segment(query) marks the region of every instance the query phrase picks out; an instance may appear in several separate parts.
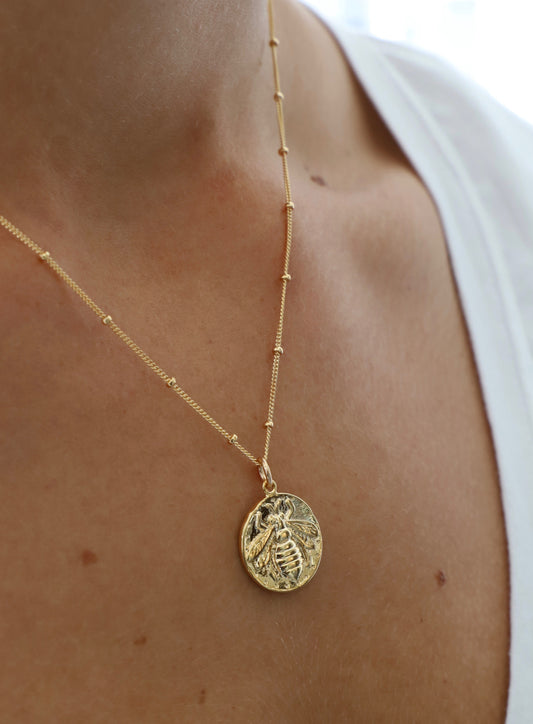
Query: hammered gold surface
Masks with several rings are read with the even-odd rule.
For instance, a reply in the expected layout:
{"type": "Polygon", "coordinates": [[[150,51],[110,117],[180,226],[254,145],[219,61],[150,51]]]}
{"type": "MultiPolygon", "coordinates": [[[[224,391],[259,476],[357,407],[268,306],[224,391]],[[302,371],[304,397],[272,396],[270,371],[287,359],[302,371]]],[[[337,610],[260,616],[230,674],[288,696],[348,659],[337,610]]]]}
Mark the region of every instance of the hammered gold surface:
{"type": "Polygon", "coordinates": [[[313,577],[320,563],[323,545],[321,531],[317,520],[308,504],[298,497],[287,493],[276,493],[266,497],[249,513],[241,529],[240,544],[241,556],[246,570],[258,584],[271,591],[282,592],[294,590],[303,586],[313,577]]]}

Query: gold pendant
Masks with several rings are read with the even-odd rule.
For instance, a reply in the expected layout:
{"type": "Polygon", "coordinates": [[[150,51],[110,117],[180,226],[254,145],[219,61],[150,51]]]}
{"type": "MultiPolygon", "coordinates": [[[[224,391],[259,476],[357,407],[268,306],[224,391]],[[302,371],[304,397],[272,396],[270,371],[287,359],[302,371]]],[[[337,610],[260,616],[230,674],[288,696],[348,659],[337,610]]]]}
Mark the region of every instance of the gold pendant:
{"type": "Polygon", "coordinates": [[[258,584],[271,591],[282,592],[294,590],[303,586],[314,576],[321,560],[322,550],[322,536],[318,522],[308,504],[297,496],[287,493],[278,493],[266,463],[261,460],[260,473],[263,481],[263,486],[267,494],[248,515],[241,529],[240,544],[241,557],[246,570],[258,584]]]}

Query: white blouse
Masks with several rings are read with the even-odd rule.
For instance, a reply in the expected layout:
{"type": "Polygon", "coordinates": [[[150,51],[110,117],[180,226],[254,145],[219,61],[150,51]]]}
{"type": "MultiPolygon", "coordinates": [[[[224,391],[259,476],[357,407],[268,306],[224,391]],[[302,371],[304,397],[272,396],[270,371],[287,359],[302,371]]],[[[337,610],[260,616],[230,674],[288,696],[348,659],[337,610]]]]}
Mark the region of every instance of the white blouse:
{"type": "Polygon", "coordinates": [[[498,105],[488,94],[441,61],[415,50],[356,34],[337,24],[328,22],[362,86],[432,195],[440,213],[453,270],[477,366],[498,465],[510,560],[511,612],[510,683],[506,724],[531,724],[533,720],[533,128],[498,105]]]}

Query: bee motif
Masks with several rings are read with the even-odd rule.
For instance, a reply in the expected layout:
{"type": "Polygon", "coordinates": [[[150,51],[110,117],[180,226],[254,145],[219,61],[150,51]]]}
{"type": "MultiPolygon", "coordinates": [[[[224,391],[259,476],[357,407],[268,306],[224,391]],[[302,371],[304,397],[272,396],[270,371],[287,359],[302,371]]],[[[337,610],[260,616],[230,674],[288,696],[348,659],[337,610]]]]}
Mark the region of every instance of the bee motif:
{"type": "Polygon", "coordinates": [[[318,528],[313,522],[291,518],[295,511],[293,500],[287,495],[276,495],[272,501],[266,500],[255,513],[252,519],[250,540],[246,548],[246,558],[253,563],[255,570],[262,575],[270,575],[281,588],[290,588],[297,585],[305,565],[309,560],[309,552],[315,548],[315,540],[320,534],[318,528]]]}

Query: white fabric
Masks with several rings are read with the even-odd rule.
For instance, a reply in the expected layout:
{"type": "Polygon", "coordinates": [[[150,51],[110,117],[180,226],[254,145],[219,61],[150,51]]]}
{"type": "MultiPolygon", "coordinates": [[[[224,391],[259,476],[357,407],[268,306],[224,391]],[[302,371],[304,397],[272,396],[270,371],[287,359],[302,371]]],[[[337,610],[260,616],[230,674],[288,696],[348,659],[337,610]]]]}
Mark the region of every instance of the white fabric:
{"type": "Polygon", "coordinates": [[[497,457],[510,558],[511,611],[510,683],[506,724],[531,724],[533,720],[533,137],[533,129],[497,104],[490,96],[441,61],[415,50],[352,33],[343,27],[328,23],[372,102],[428,188],[441,214],[448,250],[474,352],[497,457]]]}

